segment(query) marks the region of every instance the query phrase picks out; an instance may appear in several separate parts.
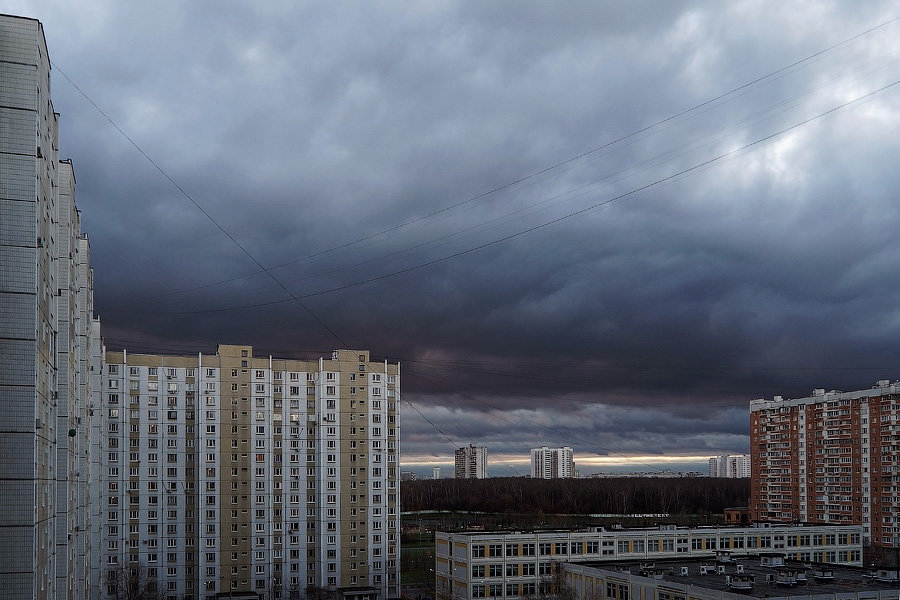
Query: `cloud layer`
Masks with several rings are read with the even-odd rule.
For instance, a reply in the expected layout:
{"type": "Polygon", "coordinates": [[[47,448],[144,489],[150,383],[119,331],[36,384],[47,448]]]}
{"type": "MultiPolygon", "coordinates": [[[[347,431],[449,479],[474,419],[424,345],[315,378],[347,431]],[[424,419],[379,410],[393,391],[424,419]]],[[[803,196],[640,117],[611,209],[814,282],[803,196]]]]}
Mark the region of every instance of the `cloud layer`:
{"type": "Polygon", "coordinates": [[[171,352],[213,351],[216,342],[240,342],[277,355],[325,351],[345,343],[404,364],[403,449],[411,464],[445,463],[453,445],[477,442],[508,462],[537,444],[572,445],[577,455],[670,457],[747,451],[747,401],[753,397],[806,395],[812,387],[852,389],[898,375],[897,199],[899,26],[891,4],[740,2],[599,3],[437,2],[423,4],[163,2],[145,6],[97,1],[84,3],[11,2],[5,11],[41,19],[53,62],[54,105],[61,116],[61,154],[75,160],[79,205],[92,245],[97,305],[109,347],[171,352]],[[63,72],[215,221],[215,225],[78,93],[63,72]],[[275,276],[264,274],[219,226],[275,276]],[[299,298],[327,329],[288,296],[281,285],[299,298]]]}

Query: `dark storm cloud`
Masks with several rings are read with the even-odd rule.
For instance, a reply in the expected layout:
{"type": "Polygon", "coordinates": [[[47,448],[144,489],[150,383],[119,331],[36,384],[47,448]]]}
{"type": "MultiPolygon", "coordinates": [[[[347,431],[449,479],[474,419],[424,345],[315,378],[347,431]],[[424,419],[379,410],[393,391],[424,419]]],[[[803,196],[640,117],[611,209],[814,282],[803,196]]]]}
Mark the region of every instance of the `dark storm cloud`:
{"type": "MultiPolygon", "coordinates": [[[[159,352],[214,351],[216,342],[246,342],[279,356],[326,352],[341,343],[318,325],[133,147],[60,74],[65,72],[200,205],[348,344],[403,363],[405,396],[456,443],[485,444],[506,461],[540,443],[572,445],[578,455],[698,456],[747,450],[747,400],[758,396],[806,394],[814,386],[854,388],[897,375],[900,290],[897,279],[898,95],[895,87],[823,117],[826,111],[892,83],[900,53],[895,22],[639,134],[631,134],[895,18],[890,4],[656,2],[328,4],[172,2],[144,6],[99,2],[13,4],[4,10],[42,19],[54,63],[54,107],[62,113],[60,149],[75,160],[79,204],[92,245],[97,307],[109,346],[159,352]],[[589,154],[548,171],[526,177],[591,150],[589,154]],[[771,140],[725,155],[776,133],[771,140]]],[[[443,462],[451,445],[408,404],[404,404],[404,455],[443,462]]]]}

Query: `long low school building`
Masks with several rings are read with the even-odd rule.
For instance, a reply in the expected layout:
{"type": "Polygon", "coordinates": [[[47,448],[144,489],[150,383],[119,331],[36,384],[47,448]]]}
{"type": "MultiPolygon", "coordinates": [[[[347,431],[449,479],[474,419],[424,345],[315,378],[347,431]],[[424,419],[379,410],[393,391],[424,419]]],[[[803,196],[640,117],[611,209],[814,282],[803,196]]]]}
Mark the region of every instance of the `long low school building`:
{"type": "Polygon", "coordinates": [[[786,525],[782,526],[729,528],[721,527],[679,528],[673,526],[639,529],[615,529],[595,528],[572,530],[436,533],[436,593],[438,600],[484,598],[520,598],[546,592],[559,564],[635,559],[700,558],[728,555],[752,555],[777,552],[792,560],[862,566],[862,527],[857,525],[830,526],[786,525]]]}

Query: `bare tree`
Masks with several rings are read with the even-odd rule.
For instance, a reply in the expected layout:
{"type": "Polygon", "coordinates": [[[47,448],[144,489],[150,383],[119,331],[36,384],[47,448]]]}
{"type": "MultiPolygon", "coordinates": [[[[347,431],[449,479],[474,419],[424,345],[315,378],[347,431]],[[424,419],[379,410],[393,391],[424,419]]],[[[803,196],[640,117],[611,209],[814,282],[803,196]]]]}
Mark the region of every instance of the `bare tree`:
{"type": "Polygon", "coordinates": [[[134,565],[122,565],[117,568],[106,572],[107,584],[112,596],[117,600],[161,600],[163,596],[158,587],[158,583],[155,578],[150,577],[150,571],[145,567],[134,565]]]}
{"type": "Polygon", "coordinates": [[[335,594],[333,590],[326,588],[312,585],[307,587],[305,590],[305,594],[306,600],[335,600],[335,594]]]}
{"type": "Polygon", "coordinates": [[[521,513],[669,513],[686,514],[719,513],[726,507],[744,505],[749,495],[749,479],[687,478],[645,478],[564,479],[548,480],[513,478],[493,478],[481,480],[425,480],[406,482],[401,486],[401,502],[405,510],[420,510],[481,511],[516,514],[521,513]]]}
{"type": "Polygon", "coordinates": [[[561,564],[556,564],[552,575],[541,579],[538,584],[536,594],[524,596],[524,600],[576,600],[574,589],[569,584],[561,564]]]}
{"type": "Polygon", "coordinates": [[[290,584],[287,588],[283,597],[286,600],[302,600],[302,593],[301,589],[298,584],[290,584]]]}

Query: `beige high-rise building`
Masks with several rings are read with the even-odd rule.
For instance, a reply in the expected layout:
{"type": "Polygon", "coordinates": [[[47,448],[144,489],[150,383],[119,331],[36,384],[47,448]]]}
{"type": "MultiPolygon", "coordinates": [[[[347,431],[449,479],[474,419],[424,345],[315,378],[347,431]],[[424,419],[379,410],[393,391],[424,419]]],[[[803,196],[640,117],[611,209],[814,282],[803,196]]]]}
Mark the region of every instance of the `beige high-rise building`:
{"type": "Polygon", "coordinates": [[[0,14],[0,308],[0,405],[5,413],[0,434],[0,589],[5,599],[87,599],[90,579],[89,498],[90,406],[100,398],[90,376],[91,367],[100,369],[99,361],[90,362],[100,344],[98,323],[93,316],[92,278],[87,237],[80,232],[80,217],[75,205],[75,180],[71,162],[58,160],[58,121],[50,97],[50,63],[41,24],[33,19],[0,14]]]}
{"type": "Polygon", "coordinates": [[[166,597],[193,600],[221,598],[300,598],[309,587],[335,590],[339,597],[376,600],[399,597],[399,364],[371,361],[367,351],[338,350],[331,357],[308,361],[254,356],[250,346],[220,345],[216,355],[170,356],[107,352],[103,376],[103,427],[100,452],[102,592],[112,598],[129,578],[166,597]]]}

